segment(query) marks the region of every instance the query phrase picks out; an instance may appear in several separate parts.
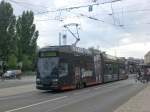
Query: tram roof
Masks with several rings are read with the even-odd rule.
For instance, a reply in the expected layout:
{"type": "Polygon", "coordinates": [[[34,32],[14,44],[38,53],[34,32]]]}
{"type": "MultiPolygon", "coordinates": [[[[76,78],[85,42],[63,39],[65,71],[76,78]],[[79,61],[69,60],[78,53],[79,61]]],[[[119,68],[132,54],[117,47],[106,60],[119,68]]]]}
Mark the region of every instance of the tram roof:
{"type": "MultiPolygon", "coordinates": [[[[73,53],[81,55],[92,55],[93,53],[93,52],[87,49],[73,46],[71,45],[65,45],[61,46],[48,46],[44,47],[39,50],[41,52],[51,51],[55,51],[69,53],[73,53]]],[[[101,52],[97,50],[94,50],[94,53],[97,54],[98,54],[102,53],[106,60],[110,60],[115,61],[119,59],[120,60],[122,59],[117,58],[119,57],[109,55],[101,52]]]]}
{"type": "Polygon", "coordinates": [[[69,53],[75,53],[79,54],[92,55],[92,52],[90,50],[83,48],[77,47],[70,45],[66,45],[62,46],[50,46],[44,47],[39,50],[40,52],[44,51],[42,52],[47,51],[55,51],[69,53]]]}

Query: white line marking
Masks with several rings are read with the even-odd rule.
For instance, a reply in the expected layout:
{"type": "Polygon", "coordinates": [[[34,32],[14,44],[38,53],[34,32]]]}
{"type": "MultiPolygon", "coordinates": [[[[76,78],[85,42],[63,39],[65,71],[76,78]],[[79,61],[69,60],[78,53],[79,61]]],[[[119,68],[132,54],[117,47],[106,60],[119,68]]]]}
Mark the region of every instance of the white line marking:
{"type": "Polygon", "coordinates": [[[6,111],[4,112],[12,112],[24,109],[35,106],[46,103],[58,100],[66,98],[68,96],[64,96],[60,97],[53,99],[48,100],[37,103],[26,106],[14,109],[6,111]]]}

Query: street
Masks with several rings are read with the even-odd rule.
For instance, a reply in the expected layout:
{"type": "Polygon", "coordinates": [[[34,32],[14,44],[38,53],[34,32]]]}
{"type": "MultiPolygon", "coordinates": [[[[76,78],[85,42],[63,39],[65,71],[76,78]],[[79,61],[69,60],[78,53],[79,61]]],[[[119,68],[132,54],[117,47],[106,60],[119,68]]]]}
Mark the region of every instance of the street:
{"type": "MultiPolygon", "coordinates": [[[[0,111],[3,112],[54,112],[112,112],[121,105],[127,101],[133,96],[134,96],[145,87],[145,85],[140,83],[136,83],[133,78],[134,77],[130,77],[128,80],[124,80],[112,83],[107,83],[107,84],[90,87],[88,87],[84,89],[70,91],[62,92],[48,92],[36,90],[24,92],[19,94],[18,92],[15,96],[14,94],[7,96],[0,97],[0,111]]],[[[32,85],[34,86],[34,82],[32,82],[33,84],[32,85]]]]}
{"type": "Polygon", "coordinates": [[[5,88],[14,87],[28,84],[32,84],[35,83],[35,76],[24,76],[24,78],[23,76],[21,80],[17,79],[11,79],[1,80],[0,78],[0,89],[5,88]]]}

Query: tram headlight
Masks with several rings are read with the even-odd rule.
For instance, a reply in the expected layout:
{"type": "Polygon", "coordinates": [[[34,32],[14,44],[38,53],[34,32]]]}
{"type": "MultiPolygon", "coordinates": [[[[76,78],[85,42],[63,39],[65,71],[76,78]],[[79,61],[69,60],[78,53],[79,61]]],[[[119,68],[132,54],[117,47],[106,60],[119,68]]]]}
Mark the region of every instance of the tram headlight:
{"type": "Polygon", "coordinates": [[[52,85],[56,85],[54,86],[58,85],[58,79],[52,79],[52,85]]]}
{"type": "Polygon", "coordinates": [[[55,82],[58,82],[58,79],[54,79],[51,81],[55,82]]]}
{"type": "Polygon", "coordinates": [[[39,77],[38,79],[37,77],[36,82],[39,83],[40,81],[39,77]]]}

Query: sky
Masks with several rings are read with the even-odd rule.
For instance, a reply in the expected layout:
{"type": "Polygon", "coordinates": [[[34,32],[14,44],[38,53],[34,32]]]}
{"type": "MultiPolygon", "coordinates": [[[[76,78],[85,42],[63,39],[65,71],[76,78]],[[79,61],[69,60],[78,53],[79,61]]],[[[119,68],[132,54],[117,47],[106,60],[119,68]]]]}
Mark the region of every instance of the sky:
{"type": "MultiPolygon", "coordinates": [[[[35,0],[37,1],[29,0],[4,0],[11,3],[14,9],[14,14],[20,16],[23,10],[32,10],[35,14],[35,19],[34,23],[36,24],[37,30],[39,30],[39,37],[37,42],[40,47],[51,45],[59,45],[58,37],[59,39],[59,32],[67,34],[67,44],[71,44],[75,42],[75,38],[67,31],[64,29],[63,25],[71,23],[79,23],[79,29],[80,41],[77,46],[86,48],[93,47],[105,51],[109,54],[121,57],[128,57],[143,58],[146,53],[150,50],[150,10],[150,0],[122,0],[117,2],[101,4],[97,6],[93,6],[93,10],[89,13],[88,7],[70,10],[64,11],[51,12],[53,11],[64,8],[78,6],[93,4],[93,0],[35,0]],[[99,21],[93,20],[86,17],[91,17],[101,20],[99,21]],[[63,18],[63,22],[54,19],[63,18]],[[49,13],[40,13],[47,11],[49,13]],[[79,16],[82,14],[83,16],[79,16]]],[[[112,0],[97,0],[96,3],[110,2],[112,0]]],[[[71,30],[75,31],[73,26],[71,30]]]]}

